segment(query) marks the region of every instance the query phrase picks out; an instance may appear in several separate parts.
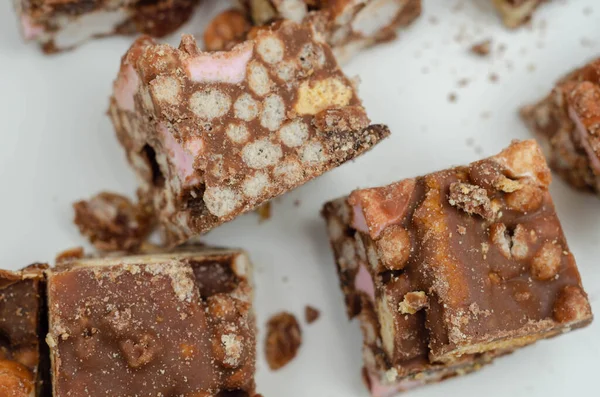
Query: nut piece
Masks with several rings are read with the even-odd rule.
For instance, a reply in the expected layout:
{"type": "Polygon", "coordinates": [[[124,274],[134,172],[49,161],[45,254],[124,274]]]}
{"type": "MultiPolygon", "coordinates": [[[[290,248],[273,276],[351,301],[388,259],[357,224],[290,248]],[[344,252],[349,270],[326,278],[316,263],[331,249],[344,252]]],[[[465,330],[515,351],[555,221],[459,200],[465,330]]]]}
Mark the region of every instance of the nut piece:
{"type": "Polygon", "coordinates": [[[477,214],[487,220],[493,220],[495,215],[489,198],[485,189],[471,184],[459,182],[455,182],[450,185],[448,200],[451,205],[461,209],[469,214],[477,214]]]}
{"type": "Polygon", "coordinates": [[[397,225],[393,225],[386,228],[382,233],[380,239],[377,240],[376,243],[381,260],[386,267],[391,270],[402,270],[409,258],[412,249],[410,236],[408,231],[401,226],[397,225]]]}
{"type": "Polygon", "coordinates": [[[229,49],[238,43],[243,41],[251,28],[251,25],[242,12],[234,9],[230,9],[220,14],[211,21],[204,33],[204,40],[207,51],[216,51],[229,49]]]}
{"type": "Polygon", "coordinates": [[[531,272],[533,277],[539,280],[548,280],[556,276],[560,268],[562,252],[562,247],[558,244],[550,242],[545,242],[531,260],[531,272]]]}
{"type": "Polygon", "coordinates": [[[578,286],[566,286],[559,294],[554,306],[554,318],[561,323],[565,323],[583,320],[587,318],[591,318],[591,309],[586,295],[578,286]]]}
{"type": "Polygon", "coordinates": [[[306,306],[305,309],[305,321],[309,324],[311,324],[318,320],[320,316],[320,311],[317,309],[311,306],[306,306]]]}
{"type": "Polygon", "coordinates": [[[398,304],[398,309],[401,314],[414,314],[420,310],[428,306],[428,298],[424,291],[417,291],[413,292],[410,292],[404,295],[404,300],[398,304]]]}
{"type": "Polygon", "coordinates": [[[522,260],[526,259],[529,254],[529,243],[531,240],[536,238],[533,230],[529,231],[523,226],[520,224],[515,227],[513,234],[512,239],[511,253],[514,258],[518,260],[522,260]]]}
{"type": "Polygon", "coordinates": [[[33,374],[25,367],[15,361],[4,360],[0,360],[0,395],[8,397],[30,397],[34,387],[34,383],[33,374]]]}
{"type": "Polygon", "coordinates": [[[108,192],[103,192],[86,201],[81,201],[74,203],[75,217],[74,221],[83,235],[88,237],[90,241],[97,249],[106,251],[125,250],[134,250],[142,244],[152,229],[153,223],[152,214],[141,204],[135,205],[127,198],[120,195],[108,192]]]}
{"type": "Polygon", "coordinates": [[[492,242],[500,251],[505,258],[509,259],[512,257],[511,250],[511,242],[509,234],[508,236],[506,225],[502,223],[495,223],[490,226],[490,237],[492,242]]]}
{"type": "Polygon", "coordinates": [[[507,194],[505,198],[507,206],[511,209],[517,211],[524,212],[524,213],[537,210],[542,205],[544,198],[544,191],[538,187],[530,185],[524,185],[519,189],[511,193],[507,194]]]}
{"type": "Polygon", "coordinates": [[[302,342],[301,330],[298,322],[294,315],[289,313],[284,312],[271,317],[267,325],[267,333],[265,349],[266,359],[271,370],[277,370],[285,366],[295,357],[302,342]]]}
{"type": "Polygon", "coordinates": [[[213,352],[217,361],[224,367],[230,369],[239,367],[242,363],[244,348],[244,338],[235,331],[235,326],[225,326],[218,330],[214,337],[212,342],[213,348],[213,352]]]}
{"type": "Polygon", "coordinates": [[[127,362],[131,368],[140,368],[150,363],[158,354],[160,350],[160,347],[157,340],[151,334],[143,334],[137,342],[131,339],[127,339],[120,342],[120,348],[127,362]]]}
{"type": "Polygon", "coordinates": [[[504,223],[495,223],[490,226],[490,238],[492,242],[500,251],[505,258],[509,259],[513,258],[519,260],[526,259],[529,253],[529,241],[536,234],[533,234],[520,224],[516,226],[511,236],[504,223]]]}
{"type": "Polygon", "coordinates": [[[367,127],[370,121],[366,114],[365,110],[361,107],[355,106],[349,106],[344,108],[332,108],[324,110],[316,114],[313,123],[318,130],[326,132],[344,132],[361,130],[367,127]]]}

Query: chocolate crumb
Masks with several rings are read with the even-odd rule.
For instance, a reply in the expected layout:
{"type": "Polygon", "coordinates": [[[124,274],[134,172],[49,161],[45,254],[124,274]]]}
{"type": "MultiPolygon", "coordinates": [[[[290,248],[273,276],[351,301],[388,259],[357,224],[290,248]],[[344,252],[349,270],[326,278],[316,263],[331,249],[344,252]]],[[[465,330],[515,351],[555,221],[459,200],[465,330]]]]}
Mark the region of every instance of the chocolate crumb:
{"type": "Polygon", "coordinates": [[[466,87],[469,83],[469,79],[467,78],[461,78],[457,83],[459,87],[466,87]]]}
{"type": "Polygon", "coordinates": [[[457,100],[457,95],[454,93],[450,93],[448,97],[448,101],[452,103],[455,103],[457,100]]]}
{"type": "Polygon", "coordinates": [[[470,50],[473,54],[483,57],[487,56],[490,54],[492,41],[491,39],[487,39],[479,43],[473,45],[470,50]]]}
{"type": "Polygon", "coordinates": [[[477,214],[487,220],[492,220],[495,215],[489,198],[485,189],[471,184],[459,182],[455,182],[450,185],[448,200],[450,205],[454,206],[469,214],[477,214]]]}
{"type": "Polygon", "coordinates": [[[271,202],[267,202],[257,208],[255,212],[258,214],[259,218],[259,223],[262,223],[267,220],[271,218],[271,202]]]}
{"type": "Polygon", "coordinates": [[[416,291],[405,294],[403,301],[398,304],[398,309],[401,314],[408,314],[412,315],[424,308],[428,306],[428,298],[424,291],[416,291]]]}
{"type": "Polygon", "coordinates": [[[318,320],[320,316],[320,311],[317,309],[309,305],[308,304],[305,308],[305,321],[309,324],[311,324],[318,320]]]}
{"type": "Polygon", "coordinates": [[[283,312],[276,315],[272,316],[267,325],[267,334],[265,346],[265,351],[267,362],[271,370],[277,370],[283,367],[296,357],[299,348],[302,342],[302,336],[300,326],[294,314],[283,312]]]}
{"type": "Polygon", "coordinates": [[[295,207],[299,207],[301,205],[301,201],[297,199],[298,200],[294,200],[293,204],[295,207]]]}
{"type": "Polygon", "coordinates": [[[59,264],[60,263],[68,262],[74,260],[80,259],[84,257],[84,251],[83,247],[73,247],[75,248],[68,249],[61,252],[55,257],[55,263],[59,264]]]}
{"type": "Polygon", "coordinates": [[[499,80],[499,76],[495,73],[492,73],[489,75],[489,79],[490,81],[495,83],[496,82],[499,80]]]}
{"type": "Polygon", "coordinates": [[[134,204],[126,197],[111,192],[102,192],[87,201],[80,201],[73,204],[75,215],[74,222],[78,227],[81,233],[88,238],[93,245],[99,250],[106,251],[116,251],[121,250],[132,251],[137,249],[146,239],[153,227],[153,217],[148,209],[144,205],[134,204]]]}

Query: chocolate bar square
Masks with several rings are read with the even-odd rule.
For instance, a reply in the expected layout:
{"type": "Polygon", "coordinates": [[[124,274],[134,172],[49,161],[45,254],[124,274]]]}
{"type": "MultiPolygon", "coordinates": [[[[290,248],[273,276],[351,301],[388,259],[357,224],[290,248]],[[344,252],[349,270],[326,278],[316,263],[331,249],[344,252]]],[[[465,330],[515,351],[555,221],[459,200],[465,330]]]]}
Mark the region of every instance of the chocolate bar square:
{"type": "Polygon", "coordinates": [[[570,252],[548,190],[551,176],[540,149],[533,140],[513,143],[498,155],[464,166],[402,181],[383,187],[356,190],[350,196],[325,204],[324,212],[349,315],[360,315],[365,342],[365,364],[373,393],[378,396],[373,380],[393,391],[429,381],[475,369],[495,357],[536,341],[587,325],[593,317],[573,256],[570,252]]]}
{"type": "Polygon", "coordinates": [[[51,352],[54,397],[113,396],[223,396],[227,395],[254,396],[255,326],[251,304],[250,265],[246,254],[240,251],[189,248],[184,251],[148,254],[139,256],[74,259],[48,271],[49,332],[47,340],[51,352]]]}
{"type": "Polygon", "coordinates": [[[329,48],[310,27],[285,21],[257,31],[255,37],[226,52],[201,52],[192,37],[184,35],[179,49],[157,44],[146,36],[138,39],[123,59],[120,72],[115,84],[109,112],[121,143],[141,182],[142,201],[153,207],[169,244],[175,245],[258,207],[272,198],[282,194],[365,152],[390,133],[385,126],[371,126],[352,83],[340,70],[329,48]]]}

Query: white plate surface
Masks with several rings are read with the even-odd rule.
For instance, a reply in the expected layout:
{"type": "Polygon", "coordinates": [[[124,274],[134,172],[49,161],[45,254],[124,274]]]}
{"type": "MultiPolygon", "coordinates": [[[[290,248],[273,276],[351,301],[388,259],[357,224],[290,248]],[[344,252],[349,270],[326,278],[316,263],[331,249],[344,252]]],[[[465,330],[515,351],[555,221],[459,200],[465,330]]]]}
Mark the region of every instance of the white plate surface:
{"type": "MultiPolygon", "coordinates": [[[[324,202],[359,187],[373,186],[467,162],[498,152],[513,139],[531,137],[517,116],[517,108],[545,95],[559,76],[600,53],[600,4],[595,0],[554,1],[540,9],[531,26],[512,33],[502,28],[487,0],[425,0],[425,15],[395,42],[365,52],[344,67],[349,75],[361,75],[360,93],[373,121],[389,124],[393,136],[356,162],[341,167],[274,201],[272,218],[259,226],[257,216],[252,213],[215,230],[205,238],[210,243],[247,248],[256,267],[256,309],[261,330],[269,316],[284,309],[302,317],[304,306],[311,303],[323,312],[320,321],[304,328],[304,343],[296,360],[275,374],[268,370],[263,357],[262,332],[258,352],[258,388],[267,397],[340,397],[367,396],[360,378],[360,335],[357,325],[347,322],[331,255],[319,211],[324,202]],[[478,59],[468,52],[469,45],[486,38],[494,39],[492,56],[478,59]],[[493,73],[499,77],[495,83],[488,78],[493,73]],[[458,99],[453,103],[448,100],[452,92],[458,99]]],[[[110,38],[89,43],[74,52],[48,57],[21,42],[9,0],[0,2],[0,184],[0,267],[16,269],[35,261],[52,261],[57,251],[84,243],[72,222],[71,202],[105,189],[132,195],[135,189],[133,175],[116,140],[106,112],[111,85],[131,38],[110,38]]],[[[410,392],[413,397],[462,395],[495,397],[540,396],[598,396],[598,375],[600,368],[600,320],[592,326],[528,348],[501,359],[481,372],[410,392]]],[[[600,199],[571,190],[556,177],[551,188],[566,234],[594,308],[600,311],[600,199]]],[[[180,31],[200,33],[208,18],[225,5],[223,1],[208,5],[180,31]]],[[[178,34],[168,40],[176,44],[178,34]]]]}

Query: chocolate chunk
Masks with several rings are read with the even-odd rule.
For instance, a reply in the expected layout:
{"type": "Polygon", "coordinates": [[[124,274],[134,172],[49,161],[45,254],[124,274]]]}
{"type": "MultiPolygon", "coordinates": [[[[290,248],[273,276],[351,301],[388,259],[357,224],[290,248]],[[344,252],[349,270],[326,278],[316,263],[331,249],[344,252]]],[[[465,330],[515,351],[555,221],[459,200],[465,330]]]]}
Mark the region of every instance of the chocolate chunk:
{"type": "Polygon", "coordinates": [[[286,312],[272,316],[269,320],[267,326],[267,335],[265,343],[265,351],[267,362],[271,370],[278,370],[286,365],[295,358],[302,342],[302,336],[300,326],[294,315],[286,312]]]}
{"type": "Polygon", "coordinates": [[[175,252],[155,253],[128,257],[80,258],[65,262],[48,271],[49,331],[47,340],[53,359],[52,371],[56,396],[86,397],[92,395],[237,395],[254,396],[255,334],[254,316],[251,309],[251,287],[247,278],[250,271],[247,257],[241,251],[215,250],[204,247],[186,247],[175,252]]]}
{"type": "Polygon", "coordinates": [[[0,270],[0,395],[4,396],[29,397],[33,395],[44,397],[50,395],[51,389],[49,378],[49,358],[45,344],[43,340],[46,330],[45,321],[45,301],[44,297],[45,285],[43,272],[48,266],[40,264],[35,264],[17,272],[0,270]]]}
{"type": "Polygon", "coordinates": [[[198,49],[192,36],[183,36],[179,49],[156,43],[147,37],[138,39],[123,58],[120,71],[115,82],[109,113],[120,141],[141,182],[141,198],[152,205],[168,245],[174,246],[247,212],[254,210],[272,199],[364,153],[390,134],[386,126],[370,125],[353,83],[339,68],[331,50],[308,25],[299,25],[289,21],[281,21],[256,31],[249,39],[224,52],[203,52],[198,49]]]}
{"type": "Polygon", "coordinates": [[[309,324],[311,324],[318,320],[320,316],[320,311],[317,309],[311,306],[306,306],[305,309],[305,321],[309,324]]]}
{"type": "Polygon", "coordinates": [[[600,194],[600,59],[596,59],[559,80],[550,94],[535,104],[524,107],[520,114],[530,129],[537,137],[545,142],[546,155],[552,168],[563,178],[575,188],[600,194]]]}
{"type": "Polygon", "coordinates": [[[90,241],[97,249],[105,251],[131,251],[139,248],[152,230],[153,222],[153,217],[146,206],[139,204],[135,205],[126,197],[113,193],[103,192],[86,201],[79,201],[74,204],[75,217],[74,221],[82,234],[88,237],[90,241]]]}
{"type": "Polygon", "coordinates": [[[549,194],[550,173],[536,141],[516,141],[499,154],[464,167],[458,167],[376,188],[360,189],[345,197],[327,203],[323,209],[349,316],[359,318],[363,335],[364,378],[373,393],[385,390],[392,394],[414,384],[415,378],[427,383],[474,371],[494,358],[541,339],[555,336],[591,323],[592,315],[573,256],[570,252],[549,194]]]}

